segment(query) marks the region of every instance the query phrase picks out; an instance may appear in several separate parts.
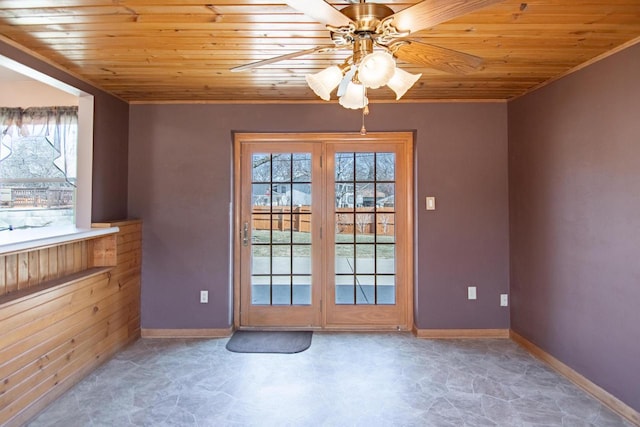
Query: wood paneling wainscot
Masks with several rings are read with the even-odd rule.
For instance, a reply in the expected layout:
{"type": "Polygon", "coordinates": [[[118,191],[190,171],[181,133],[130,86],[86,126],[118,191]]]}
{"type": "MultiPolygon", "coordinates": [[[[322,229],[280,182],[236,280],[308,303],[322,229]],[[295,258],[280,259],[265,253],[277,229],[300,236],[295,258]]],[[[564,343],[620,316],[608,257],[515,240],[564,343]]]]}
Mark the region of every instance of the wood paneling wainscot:
{"type": "Polygon", "coordinates": [[[116,352],[140,336],[141,221],[136,220],[94,224],[94,227],[120,227],[116,234],[44,248],[38,248],[0,256],[0,270],[4,287],[0,287],[0,425],[15,426],[22,425],[116,352]]]}

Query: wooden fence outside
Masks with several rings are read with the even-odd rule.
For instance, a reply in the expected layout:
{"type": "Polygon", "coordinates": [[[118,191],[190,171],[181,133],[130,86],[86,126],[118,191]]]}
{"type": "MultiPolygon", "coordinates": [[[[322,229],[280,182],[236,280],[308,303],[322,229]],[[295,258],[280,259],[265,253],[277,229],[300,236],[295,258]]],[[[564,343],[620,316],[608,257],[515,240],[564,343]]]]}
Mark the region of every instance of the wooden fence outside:
{"type": "Polygon", "coordinates": [[[310,207],[295,207],[292,209],[286,206],[274,206],[271,210],[269,206],[254,206],[252,224],[254,230],[267,230],[282,231],[311,232],[311,211],[310,207]]]}
{"type": "MultiPolygon", "coordinates": [[[[311,207],[296,207],[292,209],[287,206],[253,206],[252,224],[253,230],[264,230],[306,232],[311,232],[311,207]]],[[[393,236],[395,232],[395,216],[392,208],[378,208],[376,213],[358,210],[354,219],[354,209],[347,209],[336,214],[336,232],[340,234],[352,234],[355,228],[359,234],[376,234],[380,236],[393,236]],[[374,225],[374,218],[378,220],[374,225]]]]}
{"type": "Polygon", "coordinates": [[[48,208],[65,207],[69,207],[73,206],[74,196],[74,189],[70,188],[2,188],[0,191],[0,206],[13,208],[44,207],[48,208]]]}

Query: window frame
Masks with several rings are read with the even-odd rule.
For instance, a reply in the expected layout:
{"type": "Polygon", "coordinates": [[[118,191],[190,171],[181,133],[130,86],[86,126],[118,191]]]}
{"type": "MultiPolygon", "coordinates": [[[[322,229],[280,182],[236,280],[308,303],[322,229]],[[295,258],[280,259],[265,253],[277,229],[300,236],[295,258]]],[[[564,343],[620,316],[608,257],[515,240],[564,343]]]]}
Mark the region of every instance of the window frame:
{"type": "Polygon", "coordinates": [[[76,239],[79,234],[85,235],[91,227],[93,150],[94,110],[94,96],[77,88],[0,54],[0,66],[10,69],[27,77],[78,97],[78,123],[76,199],[73,226],[58,226],[44,227],[38,230],[16,230],[4,232],[0,236],[0,253],[13,252],[17,246],[24,248],[41,246],[52,239],[58,241],[67,241],[76,239]]]}

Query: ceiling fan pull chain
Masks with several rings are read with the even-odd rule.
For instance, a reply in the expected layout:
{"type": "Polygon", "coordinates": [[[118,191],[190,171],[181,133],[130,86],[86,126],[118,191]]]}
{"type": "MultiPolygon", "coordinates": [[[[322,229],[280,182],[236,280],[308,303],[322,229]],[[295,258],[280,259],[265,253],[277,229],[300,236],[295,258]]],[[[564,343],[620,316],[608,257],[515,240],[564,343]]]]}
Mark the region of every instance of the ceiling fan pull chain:
{"type": "MultiPolygon", "coordinates": [[[[362,109],[362,126],[360,132],[361,135],[366,135],[367,131],[365,125],[365,116],[369,114],[369,110],[368,105],[366,103],[362,109]]],[[[366,88],[363,84],[363,99],[366,99],[366,88]]]]}

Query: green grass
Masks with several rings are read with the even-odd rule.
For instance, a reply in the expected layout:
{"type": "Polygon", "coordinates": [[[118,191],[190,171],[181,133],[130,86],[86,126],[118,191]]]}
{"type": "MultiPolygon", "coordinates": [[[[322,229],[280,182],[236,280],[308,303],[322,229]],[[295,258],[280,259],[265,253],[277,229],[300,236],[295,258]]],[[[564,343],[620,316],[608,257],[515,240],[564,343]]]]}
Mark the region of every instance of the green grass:
{"type": "MultiPolygon", "coordinates": [[[[295,257],[307,257],[311,255],[311,233],[280,231],[273,231],[273,245],[268,245],[270,239],[268,230],[253,230],[252,243],[262,243],[265,245],[253,245],[253,255],[259,257],[270,257],[270,248],[272,248],[274,257],[289,257],[291,252],[291,246],[287,244],[293,239],[293,251],[295,257]]],[[[353,257],[354,235],[338,234],[336,237],[336,255],[340,257],[353,257]]],[[[374,235],[357,235],[356,240],[358,255],[364,257],[373,257],[375,252],[374,235]]],[[[395,245],[385,244],[377,245],[378,256],[382,258],[394,258],[394,253],[395,245]]],[[[394,236],[377,236],[377,243],[394,243],[394,236]]]]}

